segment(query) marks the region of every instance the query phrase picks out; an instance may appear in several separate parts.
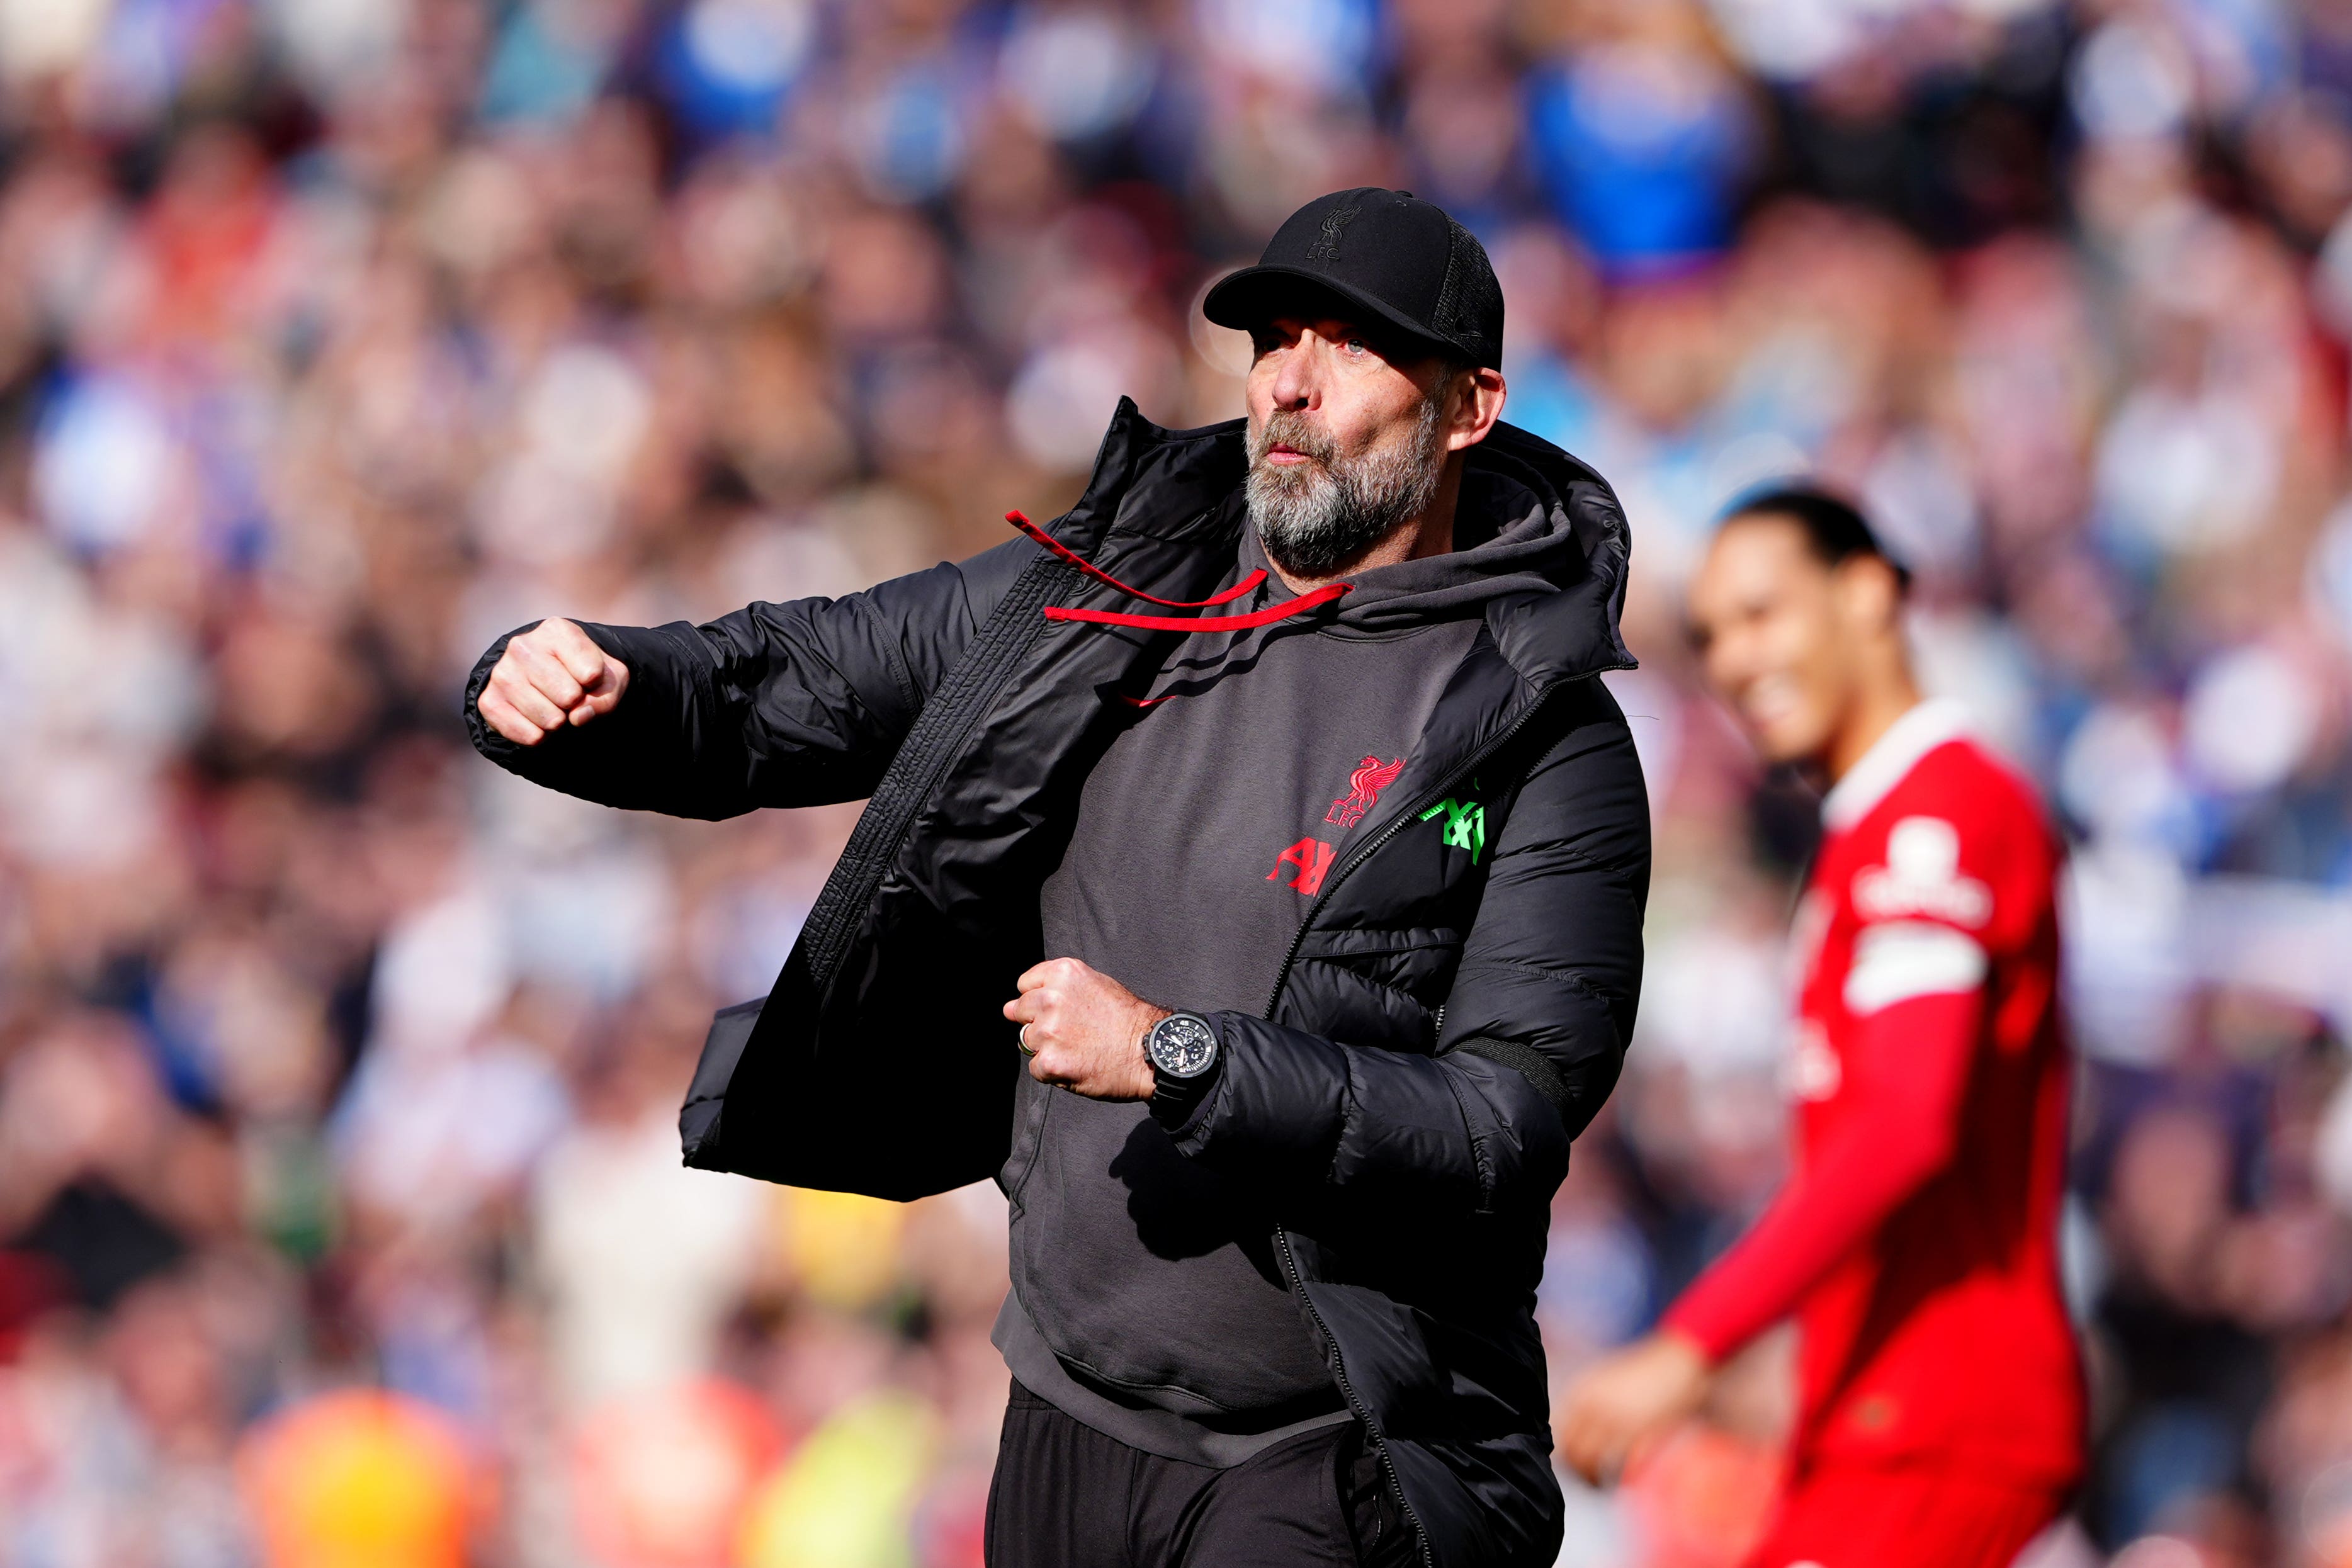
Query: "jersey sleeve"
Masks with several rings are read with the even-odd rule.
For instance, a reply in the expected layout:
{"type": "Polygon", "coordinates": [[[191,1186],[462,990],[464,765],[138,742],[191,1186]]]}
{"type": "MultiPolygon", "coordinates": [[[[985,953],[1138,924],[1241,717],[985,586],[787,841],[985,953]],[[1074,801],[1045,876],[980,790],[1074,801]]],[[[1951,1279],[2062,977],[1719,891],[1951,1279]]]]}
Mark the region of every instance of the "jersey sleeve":
{"type": "Polygon", "coordinates": [[[2029,790],[1988,759],[1962,751],[1960,760],[1934,770],[1891,800],[1874,852],[1837,894],[1849,905],[1855,940],[1842,999],[1856,1018],[1907,998],[1969,989],[1981,984],[1991,961],[2030,946],[2049,910],[2056,848],[2029,790]]]}
{"type": "Polygon", "coordinates": [[[2028,944],[2047,910],[2053,852],[2030,797],[1979,763],[1924,779],[1891,801],[1882,842],[1837,895],[1851,904],[1852,956],[1837,990],[1842,1019],[1841,1114],[1751,1230],[1692,1285],[1664,1320],[1718,1360],[1796,1308],[1802,1297],[1954,1159],[1970,1071],[1985,1021],[1988,982],[2000,957],[2028,944]]]}
{"type": "Polygon", "coordinates": [[[1850,1016],[1864,1019],[1898,1003],[1929,996],[1970,993],[1982,986],[1990,964],[1983,939],[1974,933],[1927,921],[1895,921],[1863,927],[1856,936],[1853,958],[1842,988],[1842,998],[1850,1016]]]}
{"type": "Polygon", "coordinates": [[[1755,1227],[1694,1283],[1666,1313],[1664,1324],[1695,1341],[1711,1360],[1721,1360],[1796,1308],[1801,1298],[1951,1160],[1983,1003],[1980,989],[1929,992],[1888,1004],[1871,1016],[1848,1057],[1842,1093],[1855,1098],[1850,1114],[1769,1207],[1755,1227]]]}

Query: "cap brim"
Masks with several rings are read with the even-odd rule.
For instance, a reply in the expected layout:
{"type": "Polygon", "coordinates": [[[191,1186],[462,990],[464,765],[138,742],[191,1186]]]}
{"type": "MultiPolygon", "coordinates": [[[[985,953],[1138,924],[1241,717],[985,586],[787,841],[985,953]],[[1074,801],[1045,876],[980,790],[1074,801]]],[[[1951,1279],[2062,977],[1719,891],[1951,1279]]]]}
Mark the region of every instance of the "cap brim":
{"type": "Polygon", "coordinates": [[[1327,308],[1316,313],[1343,317],[1370,327],[1376,320],[1433,353],[1476,355],[1465,346],[1438,336],[1378,298],[1321,275],[1288,266],[1262,264],[1234,271],[1213,286],[1202,300],[1202,313],[1213,323],[1247,331],[1285,314],[1297,315],[1318,305],[1327,308]]]}

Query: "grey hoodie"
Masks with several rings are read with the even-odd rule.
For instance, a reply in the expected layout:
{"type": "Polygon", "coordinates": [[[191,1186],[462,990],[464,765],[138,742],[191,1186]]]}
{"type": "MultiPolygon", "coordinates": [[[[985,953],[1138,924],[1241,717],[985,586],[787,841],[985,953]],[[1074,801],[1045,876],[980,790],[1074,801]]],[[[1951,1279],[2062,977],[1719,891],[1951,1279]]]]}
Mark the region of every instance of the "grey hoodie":
{"type": "MultiPolygon", "coordinates": [[[[1283,957],[1328,868],[1379,820],[1374,810],[1499,596],[1556,592],[1542,572],[1577,550],[1533,493],[1499,475],[1465,472],[1454,552],[1361,572],[1338,604],[1308,617],[1181,639],[1143,691],[1105,696],[1135,715],[1086,779],[1067,852],[1041,894],[1045,953],[1077,957],[1158,1005],[1193,1012],[1264,1012],[1283,957]]],[[[1185,1158],[1146,1104],[1096,1102],[1024,1080],[1016,1100],[1013,1149],[999,1178],[1012,1202],[1012,1290],[993,1335],[1017,1379],[1077,1419],[1136,1448],[1190,1462],[1229,1467],[1296,1431],[1348,1416],[1313,1330],[1272,1255],[1276,1216],[1253,1193],[1185,1158]]],[[[1244,526],[1232,583],[1268,565],[1254,530],[1244,526]]],[[[1255,604],[1288,596],[1270,574],[1255,604]]],[[[1080,634],[1146,637],[1128,629],[1073,628],[1080,634]]]]}

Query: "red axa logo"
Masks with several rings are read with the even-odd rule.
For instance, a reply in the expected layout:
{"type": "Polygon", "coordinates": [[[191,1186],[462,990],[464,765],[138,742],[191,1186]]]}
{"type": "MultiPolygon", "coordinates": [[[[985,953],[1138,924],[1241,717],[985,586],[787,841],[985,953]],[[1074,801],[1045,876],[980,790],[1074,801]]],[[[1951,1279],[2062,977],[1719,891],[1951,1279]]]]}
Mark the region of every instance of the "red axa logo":
{"type": "Polygon", "coordinates": [[[1353,827],[1374,807],[1381,791],[1393,782],[1405,766],[1404,758],[1383,763],[1374,756],[1366,756],[1349,775],[1350,793],[1333,801],[1325,822],[1345,829],[1353,827]]]}
{"type": "Polygon", "coordinates": [[[1288,885],[1311,897],[1318,893],[1336,854],[1335,847],[1310,837],[1302,839],[1279,853],[1274,869],[1265,880],[1281,880],[1288,870],[1296,872],[1288,885]]]}

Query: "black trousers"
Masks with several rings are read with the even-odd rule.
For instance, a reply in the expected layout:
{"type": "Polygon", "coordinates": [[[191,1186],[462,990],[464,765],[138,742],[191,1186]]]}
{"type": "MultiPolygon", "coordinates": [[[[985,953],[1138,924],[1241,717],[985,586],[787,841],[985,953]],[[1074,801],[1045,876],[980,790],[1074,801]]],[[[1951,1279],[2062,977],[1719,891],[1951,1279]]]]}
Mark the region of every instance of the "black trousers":
{"type": "Polygon", "coordinates": [[[1223,1469],[1171,1459],[1131,1448],[1076,1420],[1014,1381],[987,1507],[984,1549],[989,1568],[1402,1568],[1420,1560],[1414,1536],[1381,1472],[1377,1454],[1355,1421],[1309,1430],[1273,1446],[1241,1465],[1223,1469]]]}

